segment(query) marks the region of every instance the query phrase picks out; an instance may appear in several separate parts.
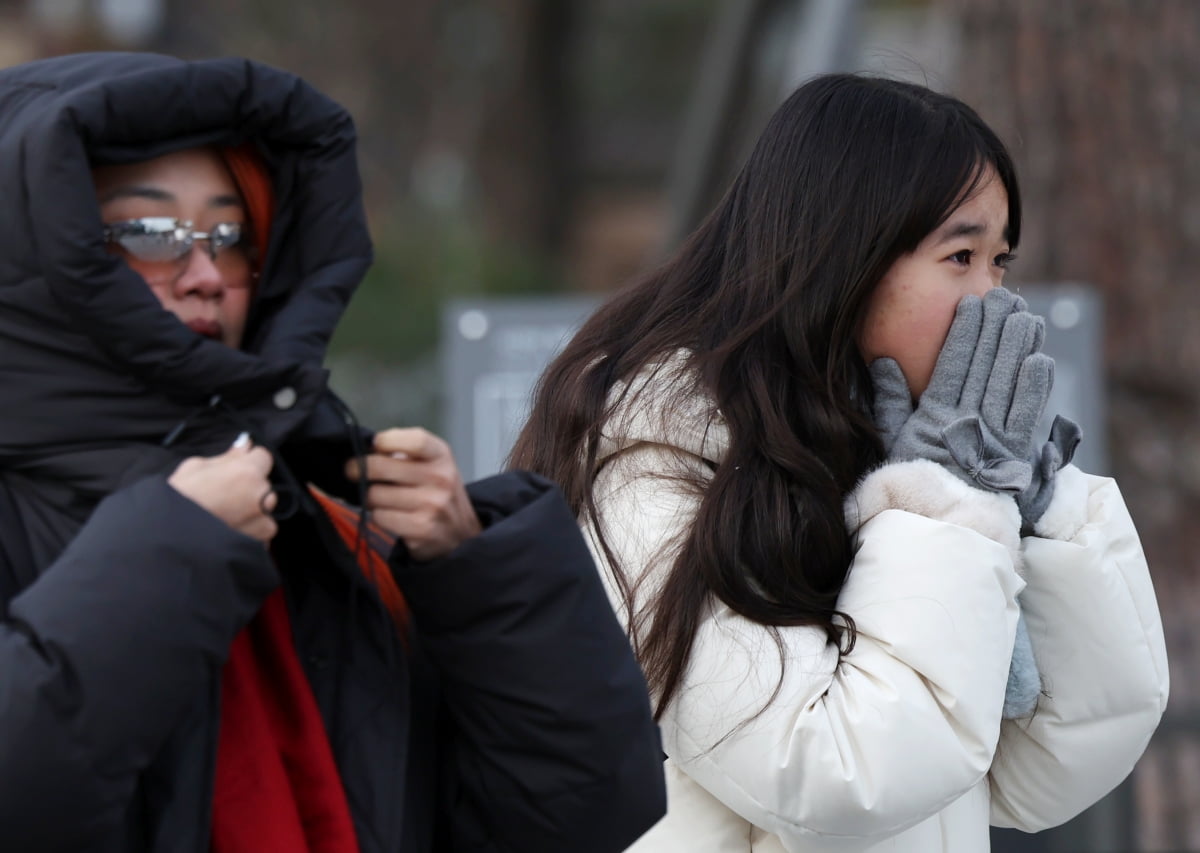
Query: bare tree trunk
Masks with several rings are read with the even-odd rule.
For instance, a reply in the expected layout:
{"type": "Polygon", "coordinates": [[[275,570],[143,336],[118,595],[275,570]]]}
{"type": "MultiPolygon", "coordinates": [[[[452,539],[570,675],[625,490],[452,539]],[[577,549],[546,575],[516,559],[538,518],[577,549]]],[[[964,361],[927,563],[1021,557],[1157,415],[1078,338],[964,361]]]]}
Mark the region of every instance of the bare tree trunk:
{"type": "Polygon", "coordinates": [[[502,0],[497,18],[504,23],[507,40],[503,84],[493,85],[487,94],[476,160],[480,174],[483,204],[489,232],[495,237],[555,258],[563,249],[578,184],[576,117],[573,66],[578,4],[552,0],[502,0]]]}
{"type": "Polygon", "coordinates": [[[1015,279],[1036,282],[1081,281],[1098,287],[1108,311],[1105,340],[1111,463],[1141,533],[1154,575],[1168,639],[1173,693],[1168,716],[1135,774],[1137,840],[1140,850],[1200,851],[1200,683],[1194,677],[1200,640],[1200,555],[1200,287],[1195,276],[1200,249],[1200,4],[1192,0],[941,0],[941,6],[960,17],[964,36],[958,90],[1012,146],[1022,180],[1026,209],[1015,279]]]}

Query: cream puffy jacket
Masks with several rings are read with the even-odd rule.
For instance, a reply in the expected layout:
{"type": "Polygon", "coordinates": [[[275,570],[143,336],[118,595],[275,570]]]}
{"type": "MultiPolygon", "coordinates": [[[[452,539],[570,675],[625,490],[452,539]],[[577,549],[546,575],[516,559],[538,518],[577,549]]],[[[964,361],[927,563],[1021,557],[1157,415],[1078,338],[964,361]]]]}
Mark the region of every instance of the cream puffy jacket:
{"type": "MultiPolygon", "coordinates": [[[[1018,538],[1019,518],[1013,499],[970,488],[932,462],[888,463],[865,478],[847,504],[847,520],[858,548],[838,606],[858,624],[857,645],[841,661],[821,630],[781,627],[786,664],[780,684],[780,655],[768,632],[715,600],[699,628],[686,680],[662,719],[669,803],[667,816],[630,849],[636,853],[808,853],[812,851],[890,851],[980,853],[989,849],[989,824],[1035,831],[1065,822],[1114,788],[1134,768],[1163,712],[1169,690],[1161,621],[1142,548],[1115,482],[1064,468],[1037,537],[1018,538]],[[1015,630],[1019,592],[1045,689],[1037,710],[1029,720],[1000,719],[1015,630]],[[779,684],[778,694],[765,711],[754,717],[779,684]]],[[[618,560],[646,596],[662,581],[698,501],[673,475],[683,471],[704,477],[724,455],[728,437],[719,414],[703,396],[676,396],[684,378],[675,359],[654,377],[636,379],[633,398],[607,424],[594,491],[599,522],[618,560]]],[[[583,521],[618,615],[627,615],[596,534],[596,519],[583,521]]]]}

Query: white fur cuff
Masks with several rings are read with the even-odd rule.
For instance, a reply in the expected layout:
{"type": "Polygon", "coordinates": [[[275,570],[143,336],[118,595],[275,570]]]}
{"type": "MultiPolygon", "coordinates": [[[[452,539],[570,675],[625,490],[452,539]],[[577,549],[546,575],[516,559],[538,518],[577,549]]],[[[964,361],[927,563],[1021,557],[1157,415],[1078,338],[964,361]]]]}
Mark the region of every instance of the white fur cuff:
{"type": "Polygon", "coordinates": [[[852,533],[881,512],[891,509],[909,512],[971,529],[1006,547],[1012,556],[1014,567],[1020,567],[1020,514],[1013,497],[1003,493],[987,492],[968,485],[944,469],[940,464],[925,459],[888,463],[867,475],[846,500],[845,512],[848,529],[852,533]]]}

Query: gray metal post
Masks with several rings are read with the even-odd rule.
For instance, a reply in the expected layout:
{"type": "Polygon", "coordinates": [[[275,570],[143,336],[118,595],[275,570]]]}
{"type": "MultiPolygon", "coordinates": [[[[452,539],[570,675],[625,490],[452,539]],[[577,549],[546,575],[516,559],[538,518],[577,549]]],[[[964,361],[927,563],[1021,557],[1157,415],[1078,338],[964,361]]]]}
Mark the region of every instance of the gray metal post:
{"type": "Polygon", "coordinates": [[[781,97],[785,97],[806,80],[817,74],[848,70],[855,60],[861,0],[808,0],[799,19],[798,31],[792,42],[782,77],[781,97]]]}

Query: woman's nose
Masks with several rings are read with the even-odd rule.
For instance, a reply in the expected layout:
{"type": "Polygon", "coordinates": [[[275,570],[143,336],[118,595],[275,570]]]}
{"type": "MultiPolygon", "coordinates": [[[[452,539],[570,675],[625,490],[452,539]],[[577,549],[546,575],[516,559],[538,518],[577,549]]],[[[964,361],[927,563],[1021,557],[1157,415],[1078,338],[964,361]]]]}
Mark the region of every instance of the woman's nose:
{"type": "Polygon", "coordinates": [[[226,285],[222,274],[207,250],[207,244],[196,243],[182,261],[183,266],[175,283],[174,288],[179,296],[194,294],[212,297],[222,294],[226,285]]]}

